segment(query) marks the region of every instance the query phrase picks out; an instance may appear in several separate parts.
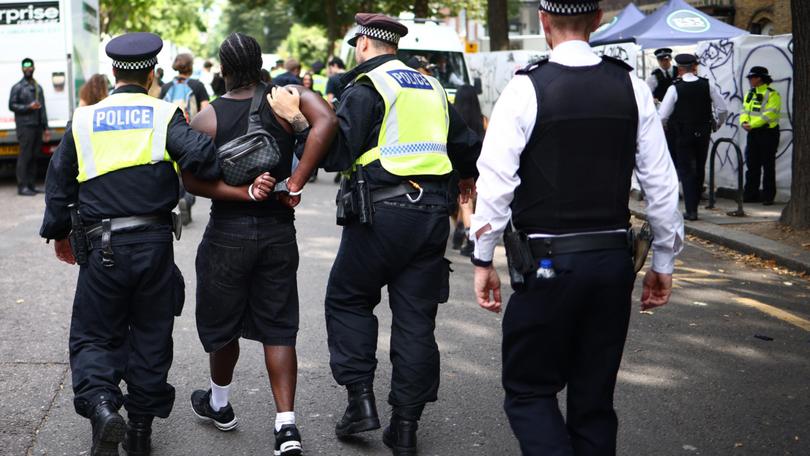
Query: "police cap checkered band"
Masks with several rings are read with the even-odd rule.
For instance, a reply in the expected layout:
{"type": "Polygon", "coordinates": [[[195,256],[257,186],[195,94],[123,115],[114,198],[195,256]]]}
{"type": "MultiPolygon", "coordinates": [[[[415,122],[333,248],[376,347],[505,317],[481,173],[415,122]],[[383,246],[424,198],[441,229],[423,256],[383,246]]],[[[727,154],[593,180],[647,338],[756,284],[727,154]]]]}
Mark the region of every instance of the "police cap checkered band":
{"type": "Polygon", "coordinates": [[[540,0],[540,9],[551,14],[560,15],[567,15],[565,16],[584,14],[594,12],[599,9],[599,0],[540,0]]]}
{"type": "Polygon", "coordinates": [[[391,31],[385,30],[379,28],[363,26],[359,26],[359,27],[356,33],[358,35],[363,35],[375,39],[397,45],[401,37],[397,34],[391,31]]]}
{"type": "Polygon", "coordinates": [[[114,68],[126,70],[139,70],[151,68],[157,65],[158,62],[157,57],[154,57],[149,59],[135,62],[121,61],[113,60],[112,65],[114,68]]]}

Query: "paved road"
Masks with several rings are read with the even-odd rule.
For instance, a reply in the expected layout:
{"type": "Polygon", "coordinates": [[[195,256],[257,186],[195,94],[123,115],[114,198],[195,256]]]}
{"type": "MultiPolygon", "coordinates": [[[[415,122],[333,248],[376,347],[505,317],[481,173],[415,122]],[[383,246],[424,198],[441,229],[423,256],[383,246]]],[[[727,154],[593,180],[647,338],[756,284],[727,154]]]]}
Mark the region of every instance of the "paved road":
{"type": "MultiPolygon", "coordinates": [[[[679,260],[673,304],[651,315],[634,312],[615,402],[620,418],[620,455],[810,455],[810,283],[737,263],[714,248],[690,243],[679,260]]],[[[89,448],[89,423],[74,414],[67,358],[67,337],[77,269],[57,262],[50,248],[36,237],[44,204],[42,198],[17,198],[12,180],[1,180],[0,255],[0,455],[80,455],[89,448]]],[[[455,262],[450,302],[439,307],[437,335],[442,352],[442,384],[439,402],[428,407],[419,433],[421,455],[511,455],[519,453],[501,408],[502,395],[499,384],[499,317],[478,309],[470,292],[472,265],[452,251],[447,256],[455,262]]],[[[192,390],[208,384],[207,359],[197,339],[194,321],[194,254],[206,221],[206,202],[195,207],[195,220],[176,247],[177,261],[186,278],[188,293],[185,312],[175,325],[175,362],[169,378],[177,389],[177,403],[171,418],[156,422],[154,434],[155,455],[266,455],[272,451],[272,400],[258,344],[245,342],[235,376],[233,402],[242,424],[237,432],[224,434],[194,420],[187,401],[192,390]]],[[[326,177],[308,188],[297,221],[302,262],[299,276],[301,300],[300,367],[297,413],[307,455],[388,455],[376,431],[347,444],[334,440],[332,428],[344,405],[344,392],[334,384],[329,371],[322,306],[326,279],[339,242],[339,232],[333,221],[333,184],[326,177]]],[[[376,388],[382,413],[389,413],[385,401],[390,370],[387,342],[390,312],[384,304],[377,310],[381,325],[379,346],[380,366],[376,388]]]]}

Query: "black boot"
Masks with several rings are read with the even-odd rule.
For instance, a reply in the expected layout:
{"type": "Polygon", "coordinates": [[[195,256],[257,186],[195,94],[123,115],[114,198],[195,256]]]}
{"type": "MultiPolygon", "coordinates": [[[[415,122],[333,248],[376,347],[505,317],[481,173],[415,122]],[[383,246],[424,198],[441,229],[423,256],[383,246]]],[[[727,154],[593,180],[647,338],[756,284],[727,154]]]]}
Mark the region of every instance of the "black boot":
{"type": "Polygon", "coordinates": [[[414,420],[406,420],[392,414],[390,425],[383,432],[383,443],[390,448],[395,456],[413,456],[417,454],[417,436],[418,422],[414,420]]]}
{"type": "Polygon", "coordinates": [[[123,418],[108,401],[104,401],[96,406],[91,416],[91,420],[93,435],[91,452],[90,456],[119,456],[118,445],[124,438],[126,428],[125,423],[123,418]]]}
{"type": "Polygon", "coordinates": [[[336,436],[340,438],[361,432],[368,431],[381,428],[377,410],[372,384],[356,384],[347,386],[348,394],[348,405],[343,416],[336,425],[335,430],[336,436]]]}
{"type": "Polygon", "coordinates": [[[137,415],[131,414],[129,417],[129,423],[125,439],[123,443],[123,447],[126,451],[128,456],[147,456],[151,454],[151,425],[153,420],[153,416],[143,415],[137,415]]]}

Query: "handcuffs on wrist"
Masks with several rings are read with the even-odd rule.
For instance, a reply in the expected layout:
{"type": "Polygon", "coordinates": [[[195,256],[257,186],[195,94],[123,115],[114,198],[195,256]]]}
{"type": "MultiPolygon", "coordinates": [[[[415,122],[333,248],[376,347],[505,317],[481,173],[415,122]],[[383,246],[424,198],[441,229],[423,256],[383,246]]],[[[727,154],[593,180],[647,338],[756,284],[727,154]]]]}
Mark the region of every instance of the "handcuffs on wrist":
{"type": "MultiPolygon", "coordinates": [[[[289,189],[288,185],[289,177],[283,181],[275,185],[274,190],[270,193],[286,193],[290,196],[293,197],[302,195],[304,189],[294,192],[289,189]]],[[[260,201],[253,195],[254,184],[250,184],[247,191],[248,195],[252,201],[256,202],[260,201]]]]}

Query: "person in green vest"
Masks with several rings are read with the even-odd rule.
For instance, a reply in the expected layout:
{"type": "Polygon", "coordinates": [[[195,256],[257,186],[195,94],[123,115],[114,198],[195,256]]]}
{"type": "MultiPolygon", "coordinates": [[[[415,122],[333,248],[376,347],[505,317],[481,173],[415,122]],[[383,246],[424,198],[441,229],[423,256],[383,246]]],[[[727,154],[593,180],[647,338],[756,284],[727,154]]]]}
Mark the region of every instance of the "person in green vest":
{"type": "Polygon", "coordinates": [[[747,169],[744,190],[744,202],[761,202],[764,206],[773,205],[776,194],[775,167],[776,154],[778,149],[780,132],[779,123],[782,103],[780,93],[770,86],[773,81],[766,67],[754,66],[747,75],[751,88],[744,100],[742,113],[740,117],[741,126],[747,131],[746,162],[747,169]],[[762,180],[762,190],[760,193],[760,184],[762,180]]]}
{"type": "MultiPolygon", "coordinates": [[[[373,386],[375,376],[378,323],[373,310],[381,301],[381,288],[387,286],[393,322],[391,330],[390,352],[393,369],[388,403],[393,407],[390,424],[383,433],[383,441],[397,455],[415,455],[417,426],[426,404],[437,400],[440,374],[439,353],[434,334],[438,304],[449,299],[449,261],[443,259],[449,234],[448,215],[460,191],[466,201],[474,191],[475,164],[481,145],[480,137],[470,130],[449,102],[440,81],[409,68],[396,57],[399,39],[409,33],[406,26],[384,14],[356,14],[357,34],[347,42],[356,48],[357,67],[342,76],[347,85],[338,108],[339,132],[323,165],[326,170],[345,172],[339,196],[338,218],[343,227],[341,244],[328,281],[325,304],[330,363],[334,379],[348,390],[348,407],[334,428],[338,439],[380,427],[373,386]],[[454,191],[453,172],[457,172],[462,182],[454,191]]],[[[281,97],[272,109],[289,120],[299,112],[283,108],[281,97]]]]}

